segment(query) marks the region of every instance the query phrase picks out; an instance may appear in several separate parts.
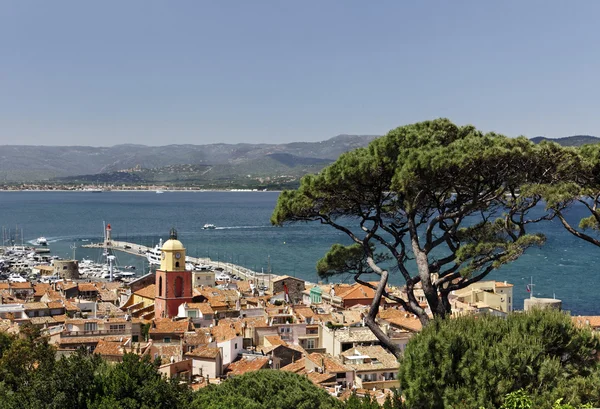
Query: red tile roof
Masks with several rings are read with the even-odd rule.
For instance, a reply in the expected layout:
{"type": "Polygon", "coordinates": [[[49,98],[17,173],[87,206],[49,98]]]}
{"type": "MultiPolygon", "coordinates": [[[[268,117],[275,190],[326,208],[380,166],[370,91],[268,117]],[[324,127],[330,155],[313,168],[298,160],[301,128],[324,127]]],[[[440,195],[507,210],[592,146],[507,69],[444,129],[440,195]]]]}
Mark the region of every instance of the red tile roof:
{"type": "Polygon", "coordinates": [[[251,359],[243,358],[240,360],[231,364],[228,369],[230,375],[241,375],[245,373],[250,372],[257,371],[264,368],[268,366],[269,357],[257,357],[259,358],[251,359]]]}
{"type": "Polygon", "coordinates": [[[152,284],[148,286],[134,292],[133,294],[137,295],[141,297],[151,299],[155,299],[156,295],[156,284],[152,284]]]}
{"type": "Polygon", "coordinates": [[[152,328],[148,331],[151,333],[167,334],[172,333],[178,333],[182,334],[187,331],[191,331],[191,324],[188,320],[174,321],[166,318],[164,319],[157,319],[153,321],[152,328]]]}

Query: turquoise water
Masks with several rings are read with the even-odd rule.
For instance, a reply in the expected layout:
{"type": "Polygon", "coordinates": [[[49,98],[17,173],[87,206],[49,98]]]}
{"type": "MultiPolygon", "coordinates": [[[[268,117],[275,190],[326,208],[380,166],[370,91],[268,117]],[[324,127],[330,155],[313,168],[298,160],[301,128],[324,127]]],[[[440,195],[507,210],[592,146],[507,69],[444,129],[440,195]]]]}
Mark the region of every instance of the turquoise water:
{"type": "MultiPolygon", "coordinates": [[[[165,240],[171,227],[177,228],[180,240],[184,243],[190,255],[235,263],[259,271],[270,267],[273,273],[293,275],[312,281],[319,281],[315,271],[316,262],[334,242],[349,243],[344,234],[322,225],[301,223],[283,227],[271,227],[269,219],[278,196],[277,192],[168,192],[161,194],[150,192],[0,192],[0,225],[14,232],[16,224],[23,231],[24,241],[31,241],[40,236],[48,237],[53,254],[63,257],[72,257],[71,245],[76,244],[76,257],[99,258],[98,250],[80,248],[83,244],[102,240],[103,221],[112,224],[113,238],[149,245],[156,244],[161,236],[165,240]],[[217,230],[201,230],[206,222],[218,226],[217,230]]],[[[536,227],[547,235],[547,242],[544,247],[531,249],[517,261],[491,274],[491,278],[515,283],[515,307],[522,308],[522,300],[527,296],[525,285],[532,275],[536,285],[534,291],[535,295],[562,298],[564,307],[576,314],[600,314],[600,306],[597,301],[600,268],[596,262],[600,249],[575,238],[565,231],[559,222],[547,222],[536,227]]],[[[118,253],[119,265],[135,265],[140,272],[148,267],[143,258],[118,253]]],[[[569,216],[572,220],[582,215],[581,208],[574,208],[569,216]]],[[[395,276],[396,284],[402,282],[395,276]]]]}

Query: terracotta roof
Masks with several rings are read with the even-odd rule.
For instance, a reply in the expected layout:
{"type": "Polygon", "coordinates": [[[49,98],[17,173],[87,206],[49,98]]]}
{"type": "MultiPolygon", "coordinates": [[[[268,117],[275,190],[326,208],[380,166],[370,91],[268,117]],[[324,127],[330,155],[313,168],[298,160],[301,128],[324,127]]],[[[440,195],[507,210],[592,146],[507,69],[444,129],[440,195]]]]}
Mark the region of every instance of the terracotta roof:
{"type": "Polygon", "coordinates": [[[116,292],[112,290],[100,289],[99,292],[100,298],[104,301],[115,301],[119,298],[116,292]]]}
{"type": "MultiPolygon", "coordinates": [[[[48,290],[51,288],[50,284],[43,283],[39,283],[34,285],[34,295],[37,296],[43,296],[46,292],[48,290]]],[[[0,285],[2,284],[4,283],[0,283],[0,285]]]]}
{"type": "Polygon", "coordinates": [[[352,370],[345,366],[335,358],[325,354],[317,353],[311,353],[305,357],[319,367],[323,364],[325,368],[325,372],[332,373],[347,372],[352,370]]]}
{"type": "Polygon", "coordinates": [[[44,317],[34,317],[30,318],[30,322],[33,324],[41,325],[43,324],[47,324],[56,323],[56,320],[51,316],[46,316],[44,317]]]}
{"type": "Polygon", "coordinates": [[[153,321],[153,325],[149,332],[152,333],[168,334],[171,333],[184,333],[190,329],[190,322],[186,320],[177,321],[173,321],[169,319],[157,319],[153,321]]]}
{"type": "Polygon", "coordinates": [[[281,339],[282,338],[278,335],[268,335],[263,338],[270,344],[274,346],[279,345],[287,345],[287,343],[281,339]]]}
{"type": "Polygon", "coordinates": [[[305,371],[305,363],[304,359],[301,359],[297,361],[283,367],[279,370],[292,372],[296,373],[300,373],[304,371],[305,371]]]}
{"type": "Polygon", "coordinates": [[[585,326],[589,326],[593,328],[597,328],[600,327],[600,316],[576,316],[578,317],[573,316],[571,318],[574,324],[581,327],[585,326]]]}
{"type": "Polygon", "coordinates": [[[242,318],[242,322],[245,323],[248,328],[261,328],[270,326],[266,322],[266,318],[264,317],[244,317],[246,318],[242,318]]]}
{"type": "Polygon", "coordinates": [[[29,282],[17,282],[13,283],[9,283],[11,289],[33,289],[32,284],[29,282]]]}
{"type": "Polygon", "coordinates": [[[375,291],[369,287],[358,283],[356,283],[349,288],[339,293],[336,289],[336,296],[338,296],[345,300],[356,299],[371,299],[374,297],[375,291]]]}
{"type": "Polygon", "coordinates": [[[100,339],[94,351],[95,354],[113,356],[120,356],[124,355],[124,348],[123,346],[124,342],[116,341],[107,341],[100,339]]]}
{"type": "Polygon", "coordinates": [[[231,364],[230,364],[228,369],[230,375],[241,375],[245,373],[250,372],[257,371],[264,368],[268,365],[269,357],[257,357],[259,358],[251,359],[244,358],[231,364]]]}
{"type": "Polygon", "coordinates": [[[23,304],[25,310],[31,310],[48,309],[48,305],[46,303],[40,302],[30,302],[32,303],[27,303],[23,304]]]}
{"type": "Polygon", "coordinates": [[[56,286],[57,288],[65,290],[65,291],[68,290],[78,287],[78,284],[73,282],[58,282],[56,286]]]}
{"type": "Polygon", "coordinates": [[[359,371],[363,370],[370,371],[377,369],[393,369],[395,370],[399,368],[399,363],[396,357],[379,345],[373,346],[357,346],[343,352],[341,355],[345,357],[345,364],[350,367],[359,371]],[[371,360],[370,362],[362,363],[353,363],[351,359],[347,358],[358,355],[359,356],[368,356],[371,360]]]}
{"type": "Polygon", "coordinates": [[[397,310],[397,309],[390,308],[379,312],[378,317],[389,322],[394,325],[414,332],[418,332],[422,330],[422,325],[419,319],[415,316],[404,311],[397,310]]]}
{"type": "Polygon", "coordinates": [[[152,284],[148,286],[134,292],[133,294],[137,295],[141,297],[151,299],[155,299],[156,295],[156,284],[152,284]]]}
{"type": "Polygon", "coordinates": [[[65,323],[68,318],[65,314],[61,314],[63,315],[55,315],[53,316],[54,320],[58,323],[65,323]]]}
{"type": "Polygon", "coordinates": [[[204,302],[206,303],[188,303],[187,306],[188,309],[196,309],[200,311],[203,315],[210,314],[214,314],[214,311],[210,305],[211,304],[204,302]]]}
{"type": "Polygon", "coordinates": [[[513,287],[514,285],[510,283],[504,282],[502,282],[496,281],[495,284],[496,287],[513,287]]]}
{"type": "Polygon", "coordinates": [[[79,283],[78,286],[78,291],[83,292],[97,292],[98,290],[98,288],[92,283],[79,283]]]}
{"type": "Polygon", "coordinates": [[[316,385],[319,385],[326,382],[333,382],[337,379],[335,374],[325,373],[311,372],[307,374],[308,379],[316,385]]]}
{"type": "Polygon", "coordinates": [[[0,283],[0,289],[9,289],[10,285],[9,287],[9,283],[5,282],[4,283],[0,283]]]}
{"type": "Polygon", "coordinates": [[[236,330],[235,326],[231,325],[221,325],[221,321],[217,326],[211,328],[211,333],[213,337],[215,342],[223,342],[234,338],[239,335],[239,331],[236,330]]]}
{"type": "Polygon", "coordinates": [[[293,309],[294,313],[301,316],[305,318],[310,318],[314,316],[315,314],[311,308],[310,307],[300,306],[294,306],[293,309]]]}
{"type": "Polygon", "coordinates": [[[56,309],[65,308],[63,304],[64,303],[62,303],[58,301],[52,301],[47,303],[48,307],[48,308],[52,309],[56,309]]]}
{"type": "Polygon", "coordinates": [[[215,359],[220,353],[220,349],[215,347],[211,347],[205,346],[196,349],[190,352],[187,352],[185,355],[194,357],[211,359],[215,359]]]}
{"type": "Polygon", "coordinates": [[[289,279],[305,283],[305,280],[304,280],[297,278],[285,275],[272,280],[273,283],[284,280],[288,280],[289,279]]]}
{"type": "Polygon", "coordinates": [[[184,333],[184,344],[189,345],[194,345],[198,346],[201,345],[205,345],[209,343],[211,337],[210,333],[207,328],[205,329],[196,329],[194,333],[184,333]]]}

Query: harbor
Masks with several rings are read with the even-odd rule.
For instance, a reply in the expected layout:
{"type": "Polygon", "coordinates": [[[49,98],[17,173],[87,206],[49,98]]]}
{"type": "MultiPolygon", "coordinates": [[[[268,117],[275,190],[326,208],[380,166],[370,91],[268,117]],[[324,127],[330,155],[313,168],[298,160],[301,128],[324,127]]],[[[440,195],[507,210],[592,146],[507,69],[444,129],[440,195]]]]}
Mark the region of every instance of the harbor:
{"type": "MultiPolygon", "coordinates": [[[[209,258],[186,256],[186,265],[190,271],[207,269],[225,272],[232,276],[236,276],[244,280],[249,280],[257,284],[268,286],[269,282],[280,277],[277,275],[261,272],[257,272],[247,268],[230,262],[216,261],[209,258]]],[[[140,257],[147,258],[149,253],[157,250],[160,246],[158,245],[154,248],[139,244],[125,241],[108,240],[102,243],[91,243],[80,246],[86,248],[106,249],[112,251],[117,251],[140,257]]]]}

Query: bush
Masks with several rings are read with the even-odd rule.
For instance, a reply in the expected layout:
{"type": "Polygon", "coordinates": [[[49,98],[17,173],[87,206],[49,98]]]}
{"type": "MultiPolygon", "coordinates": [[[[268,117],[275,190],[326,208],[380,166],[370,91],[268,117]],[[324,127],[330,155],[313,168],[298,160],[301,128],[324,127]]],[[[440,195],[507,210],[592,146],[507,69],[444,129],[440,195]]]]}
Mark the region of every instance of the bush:
{"type": "Polygon", "coordinates": [[[512,313],[505,319],[490,316],[458,318],[434,321],[410,341],[400,362],[399,378],[407,405],[410,409],[429,408],[497,408],[516,395],[506,395],[521,390],[528,395],[534,408],[551,409],[554,402],[562,398],[564,402],[578,407],[587,402],[600,403],[600,373],[596,355],[600,345],[599,340],[589,330],[576,328],[567,314],[552,310],[536,311],[526,313],[512,313]]]}
{"type": "Polygon", "coordinates": [[[270,370],[261,370],[232,378],[218,385],[210,385],[198,391],[195,396],[191,408],[196,409],[325,409],[342,408],[341,402],[331,396],[323,389],[316,386],[305,377],[289,372],[270,370]]]}

